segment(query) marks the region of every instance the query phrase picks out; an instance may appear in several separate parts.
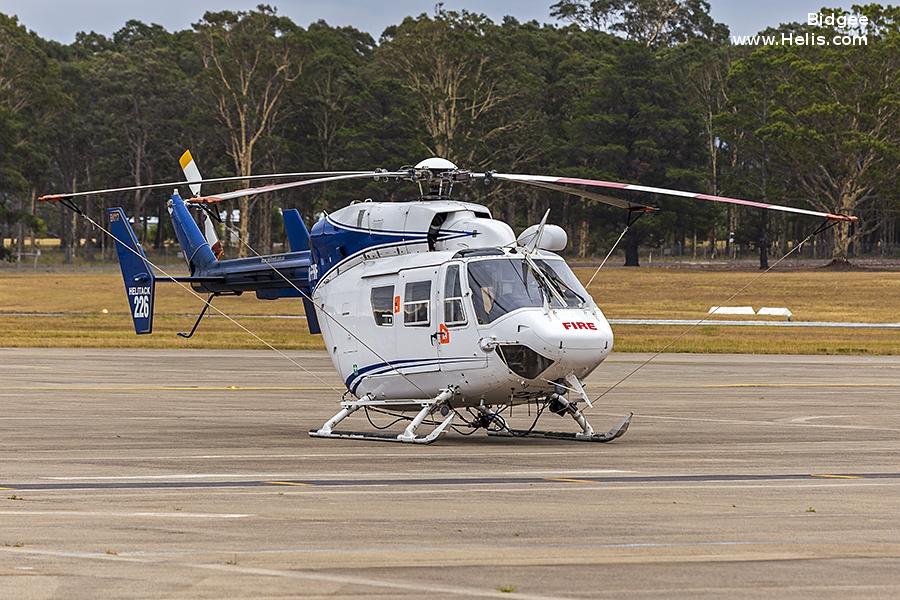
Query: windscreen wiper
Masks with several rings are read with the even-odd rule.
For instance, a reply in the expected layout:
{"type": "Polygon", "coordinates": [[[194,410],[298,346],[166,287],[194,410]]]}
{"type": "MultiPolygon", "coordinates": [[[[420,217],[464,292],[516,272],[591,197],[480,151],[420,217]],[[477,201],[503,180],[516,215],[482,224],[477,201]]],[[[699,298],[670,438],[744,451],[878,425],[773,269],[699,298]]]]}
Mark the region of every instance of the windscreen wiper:
{"type": "Polygon", "coordinates": [[[569,286],[545,263],[537,263],[539,268],[549,284],[553,285],[560,295],[564,295],[567,290],[569,292],[579,300],[579,307],[584,306],[586,300],[577,292],[569,286]]]}

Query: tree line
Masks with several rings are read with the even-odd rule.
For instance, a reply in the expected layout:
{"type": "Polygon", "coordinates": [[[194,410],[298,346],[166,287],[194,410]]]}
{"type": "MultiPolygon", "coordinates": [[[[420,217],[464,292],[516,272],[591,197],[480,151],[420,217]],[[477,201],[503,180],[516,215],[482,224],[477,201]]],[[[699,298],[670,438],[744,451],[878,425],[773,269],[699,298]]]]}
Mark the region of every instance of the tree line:
{"type": "MultiPolygon", "coordinates": [[[[80,32],[71,45],[41,38],[12,16],[0,14],[0,238],[13,241],[0,251],[10,256],[36,236],[59,237],[67,261],[111,257],[112,244],[82,220],[55,206],[35,205],[34,196],[47,191],[74,191],[181,179],[177,157],[190,147],[205,177],[289,171],[393,169],[435,154],[466,168],[608,179],[727,195],[856,215],[859,223],[834,227],[818,246],[820,254],[840,263],[860,254],[892,254],[897,248],[900,166],[900,8],[873,4],[853,8],[869,19],[866,45],[834,46],[788,44],[733,45],[725,25],[713,21],[705,0],[561,0],[550,8],[559,26],[505,18],[499,23],[473,12],[436,9],[387,28],[378,39],[351,27],[334,27],[320,21],[303,28],[265,4],[252,11],[209,12],[188,30],[174,31],[132,20],[111,36],[80,32]]],[[[711,250],[758,252],[763,267],[771,251],[780,255],[821,225],[813,219],[662,197],[655,200],[664,210],[635,222],[624,241],[626,264],[638,264],[638,248],[666,248],[677,253],[704,241],[711,250]]],[[[569,255],[584,257],[605,253],[624,227],[626,216],[614,209],[561,195],[496,185],[467,192],[518,229],[538,221],[545,210],[570,233],[569,255]]],[[[224,212],[257,251],[268,252],[283,239],[276,207],[298,207],[307,219],[361,198],[401,200],[415,196],[411,186],[370,182],[243,198],[224,212]]],[[[164,210],[166,194],[158,190],[88,198],[82,208],[96,219],[109,205],[125,206],[145,247],[160,250],[175,239],[164,210]]],[[[792,22],[762,33],[835,34],[831,29],[792,22]]],[[[246,249],[236,244],[228,252],[243,255],[246,249]]]]}

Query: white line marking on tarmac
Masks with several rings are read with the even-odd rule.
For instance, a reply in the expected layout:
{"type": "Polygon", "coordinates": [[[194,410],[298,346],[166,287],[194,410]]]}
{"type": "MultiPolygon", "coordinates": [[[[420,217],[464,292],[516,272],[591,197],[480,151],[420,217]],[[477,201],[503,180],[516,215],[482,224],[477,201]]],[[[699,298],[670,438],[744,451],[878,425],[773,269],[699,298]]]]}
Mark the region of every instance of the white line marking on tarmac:
{"type": "MultiPolygon", "coordinates": [[[[809,481],[735,484],[657,484],[653,485],[607,484],[562,485],[556,482],[536,483],[528,487],[516,487],[502,486],[477,488],[469,486],[460,487],[392,489],[386,485],[352,489],[333,489],[310,486],[299,488],[264,486],[248,488],[156,489],[112,490],[78,490],[79,496],[88,496],[94,492],[101,492],[104,499],[133,497],[135,493],[145,495],[151,492],[167,494],[203,492],[204,497],[214,496],[270,495],[277,490],[284,495],[378,495],[399,496],[438,495],[523,493],[536,491],[568,493],[575,492],[588,492],[662,490],[781,489],[831,488],[835,486],[852,487],[900,487],[900,482],[887,482],[839,479],[828,479],[829,483],[820,483],[822,478],[809,481]]],[[[31,496],[64,492],[70,494],[73,490],[21,490],[31,496]]]]}
{"type": "Polygon", "coordinates": [[[859,415],[818,415],[820,416],[815,416],[799,417],[790,419],[789,423],[806,423],[812,420],[826,419],[835,418],[853,418],[859,415]]]}
{"type": "MultiPolygon", "coordinates": [[[[361,555],[384,552],[384,546],[357,546],[353,548],[337,547],[319,547],[303,546],[295,547],[214,550],[198,548],[158,551],[141,551],[119,552],[119,556],[159,558],[197,554],[201,555],[246,556],[284,554],[304,554],[317,555],[338,553],[344,555],[361,555]]],[[[658,548],[680,548],[714,546],[752,546],[776,544],[783,545],[803,545],[803,542],[791,542],[760,540],[713,540],[709,541],[655,542],[587,543],[545,544],[536,545],[528,543],[528,548],[536,555],[551,555],[561,547],[570,550],[577,549],[658,548]]],[[[445,551],[446,547],[431,545],[418,545],[404,546],[390,545],[391,554],[407,553],[413,555],[420,555],[426,552],[436,552],[445,551]]],[[[482,546],[478,549],[483,552],[486,548],[482,546]]]]}
{"type": "Polygon", "coordinates": [[[503,592],[467,587],[436,584],[399,581],[390,581],[358,576],[311,572],[293,571],[211,564],[192,564],[187,566],[200,569],[206,569],[226,573],[238,573],[248,575],[264,576],[313,581],[412,591],[421,593],[425,595],[444,594],[458,595],[467,597],[508,598],[523,600],[549,600],[561,597],[509,592],[503,592]]]}
{"type": "MultiPolygon", "coordinates": [[[[293,454],[246,454],[234,455],[226,454],[125,456],[71,456],[71,450],[47,451],[53,453],[61,452],[68,456],[28,457],[29,461],[72,461],[76,462],[91,461],[123,461],[168,460],[225,459],[231,460],[242,459],[265,459],[274,458],[279,459],[312,460],[358,458],[372,459],[373,453],[315,453],[293,454]]],[[[440,458],[444,459],[486,457],[521,457],[525,448],[514,451],[470,452],[456,452],[449,448],[446,452],[379,453],[378,458],[404,458],[408,459],[429,458],[440,458]]],[[[571,456],[576,447],[569,450],[557,451],[536,451],[526,452],[530,456],[571,456]]],[[[10,461],[23,462],[22,456],[0,456],[0,461],[10,461]]]]}
{"type": "Polygon", "coordinates": [[[889,388],[900,387],[900,384],[892,383],[862,382],[812,383],[805,383],[801,382],[789,383],[756,382],[750,383],[710,384],[698,385],[697,388],[710,388],[714,389],[731,388],[799,388],[805,389],[810,388],[816,389],[823,388],[851,388],[855,390],[858,388],[889,388]]]}
{"type": "Polygon", "coordinates": [[[273,577],[309,581],[313,581],[418,592],[425,595],[447,594],[459,596],[527,600],[568,600],[560,597],[530,594],[513,592],[509,593],[468,587],[409,581],[392,581],[358,576],[308,571],[290,571],[229,565],[182,563],[175,563],[138,557],[71,551],[62,551],[16,548],[0,548],[0,552],[6,552],[16,554],[112,561],[145,564],[164,564],[169,567],[207,570],[234,574],[273,577]]]}
{"type": "MultiPolygon", "coordinates": [[[[73,456],[71,451],[66,450],[67,456],[0,456],[0,462],[53,462],[57,463],[76,462],[80,463],[110,461],[132,462],[166,460],[195,460],[226,459],[231,461],[264,459],[285,460],[338,460],[357,457],[373,458],[371,454],[248,454],[119,456],[73,456]]],[[[449,452],[438,454],[379,454],[378,457],[402,457],[408,460],[439,457],[444,459],[455,458],[466,458],[512,456],[520,458],[535,456],[571,456],[573,452],[587,452],[591,449],[577,446],[565,451],[535,451],[531,448],[521,447],[518,452],[462,453],[453,454],[449,452]]],[[[777,453],[799,453],[818,452],[816,448],[839,444],[841,453],[852,452],[866,452],[897,451],[897,446],[854,447],[873,442],[869,440],[812,440],[793,442],[800,448],[779,448],[777,453]]],[[[766,444],[742,444],[732,448],[715,448],[715,454],[735,454],[744,455],[750,452],[773,452],[766,444]]],[[[680,448],[677,453],[710,455],[710,449],[693,450],[680,448]]],[[[659,454],[660,450],[633,450],[635,454],[659,454]]],[[[614,416],[611,414],[593,413],[598,416],[614,416]]],[[[877,440],[879,444],[887,443],[887,440],[877,440]]]]}
{"type": "Polygon", "coordinates": [[[128,481],[133,480],[155,480],[178,479],[187,480],[191,479],[226,478],[290,478],[295,475],[287,475],[276,473],[233,473],[199,474],[194,473],[190,474],[139,475],[119,476],[49,476],[39,477],[43,480],[70,481],[84,481],[109,480],[113,481],[124,480],[128,481]]]}
{"type": "Polygon", "coordinates": [[[900,329],[900,323],[892,322],[841,322],[825,321],[821,322],[811,321],[740,320],[724,319],[697,320],[691,319],[647,319],[611,318],[607,321],[613,325],[634,325],[683,326],[703,324],[705,326],[742,326],[810,328],[847,328],[866,329],[875,328],[900,329]]]}
{"type": "Polygon", "coordinates": [[[111,517],[162,518],[186,518],[209,519],[235,519],[256,516],[251,514],[231,513],[200,513],[178,512],[115,512],[93,511],[47,510],[0,510],[0,515],[31,516],[62,516],[95,517],[111,517]]]}
{"type": "Polygon", "coordinates": [[[158,562],[134,557],[124,557],[112,554],[103,554],[87,552],[32,549],[0,547],[0,552],[5,552],[15,554],[46,556],[60,558],[76,558],[100,560],[137,563],[149,564],[158,562]]]}
{"type": "Polygon", "coordinates": [[[821,428],[829,428],[863,430],[878,431],[900,432],[900,429],[895,428],[891,428],[849,425],[834,425],[810,423],[798,423],[779,421],[765,421],[730,419],[718,419],[691,417],[682,417],[642,414],[635,413],[634,417],[637,419],[645,418],[665,420],[718,423],[737,425],[770,426],[791,426],[821,428]]]}
{"type": "MultiPolygon", "coordinates": [[[[324,489],[311,486],[295,492],[285,491],[285,493],[331,495],[375,494],[394,495],[488,493],[492,494],[505,493],[534,492],[537,488],[544,492],[561,492],[655,490],[690,489],[697,490],[780,488],[788,489],[801,488],[828,488],[836,485],[847,486],[874,486],[878,487],[893,486],[900,486],[900,482],[863,482],[859,480],[829,479],[834,483],[820,483],[802,482],[731,484],[696,484],[644,485],[598,484],[586,481],[584,485],[561,485],[557,482],[547,481],[555,487],[537,483],[530,487],[507,487],[424,489],[413,489],[403,490],[387,489],[387,486],[368,486],[363,489],[324,489]]],[[[254,490],[247,493],[258,493],[254,490]]]]}
{"type": "MultiPolygon", "coordinates": [[[[220,478],[239,479],[248,478],[289,480],[296,479],[303,480],[329,478],[344,478],[356,474],[351,472],[333,473],[250,473],[186,474],[151,475],[107,476],[41,476],[40,480],[69,481],[89,481],[108,480],[112,481],[121,480],[129,481],[133,480],[200,479],[215,479],[220,478]]],[[[637,471],[612,469],[580,470],[552,470],[492,471],[489,476],[550,475],[592,475],[634,473],[637,471]]],[[[422,478],[443,477],[463,477],[486,476],[485,471],[469,472],[446,472],[434,470],[422,478]]],[[[415,479],[416,475],[410,475],[408,471],[402,472],[366,472],[367,477],[375,479],[383,477],[401,477],[415,479]]]]}

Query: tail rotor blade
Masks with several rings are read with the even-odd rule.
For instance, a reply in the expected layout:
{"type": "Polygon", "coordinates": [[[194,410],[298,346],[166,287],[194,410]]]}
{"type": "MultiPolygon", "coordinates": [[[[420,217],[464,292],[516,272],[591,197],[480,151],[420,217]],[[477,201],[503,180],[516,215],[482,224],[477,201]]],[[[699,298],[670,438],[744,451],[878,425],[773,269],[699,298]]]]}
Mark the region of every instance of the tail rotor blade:
{"type": "Polygon", "coordinates": [[[199,196],[201,189],[202,176],[193,158],[189,149],[186,149],[180,158],[179,162],[186,179],[189,183],[190,190],[193,196],[199,196]]]}
{"type": "Polygon", "coordinates": [[[200,212],[204,221],[204,236],[217,260],[221,257],[224,252],[224,249],[217,235],[215,224],[210,216],[204,212],[200,212]]]}

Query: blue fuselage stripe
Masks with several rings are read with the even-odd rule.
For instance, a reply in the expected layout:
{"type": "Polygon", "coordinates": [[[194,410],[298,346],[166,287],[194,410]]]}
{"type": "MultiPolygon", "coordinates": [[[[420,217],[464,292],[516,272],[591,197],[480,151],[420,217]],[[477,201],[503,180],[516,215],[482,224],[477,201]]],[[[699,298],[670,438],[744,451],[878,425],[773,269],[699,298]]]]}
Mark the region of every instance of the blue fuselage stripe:
{"type": "Polygon", "coordinates": [[[391,371],[398,370],[405,368],[416,368],[434,365],[445,364],[450,364],[468,361],[479,360],[474,357],[455,357],[453,358],[406,359],[384,362],[371,365],[358,369],[346,379],[345,384],[348,389],[354,394],[365,377],[387,373],[391,371]]]}
{"type": "MultiPolygon", "coordinates": [[[[389,230],[373,230],[342,224],[327,217],[314,225],[311,234],[312,257],[318,272],[316,279],[310,282],[312,288],[335,268],[365,252],[377,249],[427,243],[429,232],[413,232],[389,230]]],[[[443,241],[476,235],[474,232],[444,229],[437,232],[437,239],[443,241]]]]}

